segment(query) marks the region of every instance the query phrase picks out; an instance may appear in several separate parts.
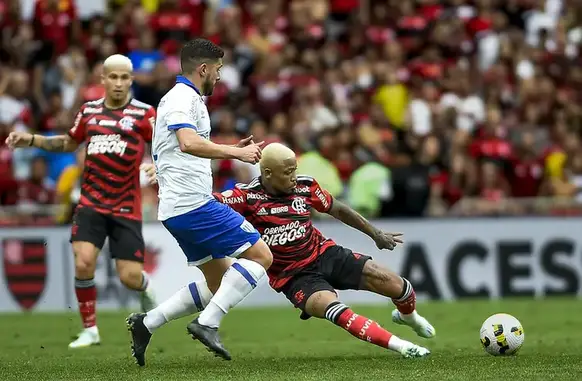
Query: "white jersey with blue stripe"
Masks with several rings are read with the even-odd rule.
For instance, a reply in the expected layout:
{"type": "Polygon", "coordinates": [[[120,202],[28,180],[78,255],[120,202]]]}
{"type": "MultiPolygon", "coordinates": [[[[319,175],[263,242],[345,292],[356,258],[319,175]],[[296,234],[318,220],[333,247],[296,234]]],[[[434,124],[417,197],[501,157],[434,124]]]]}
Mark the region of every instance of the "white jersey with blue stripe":
{"type": "Polygon", "coordinates": [[[213,199],[212,194],[212,187],[213,183],[211,165],[211,160],[198,157],[182,152],[175,132],[182,128],[193,128],[199,136],[205,139],[210,139],[211,124],[208,111],[199,90],[186,77],[178,76],[174,87],[166,93],[158,105],[157,116],[152,143],[152,155],[156,167],[159,189],[159,196],[158,219],[162,221],[189,212],[202,206],[213,199]]]}

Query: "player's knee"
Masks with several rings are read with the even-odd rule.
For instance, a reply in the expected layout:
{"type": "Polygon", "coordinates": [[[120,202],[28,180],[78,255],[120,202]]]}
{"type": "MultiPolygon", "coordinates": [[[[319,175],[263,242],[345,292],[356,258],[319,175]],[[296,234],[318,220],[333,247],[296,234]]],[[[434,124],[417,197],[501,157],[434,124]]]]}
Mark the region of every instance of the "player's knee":
{"type": "Polygon", "coordinates": [[[73,248],[75,268],[75,274],[77,278],[84,279],[89,279],[93,277],[95,272],[96,262],[97,257],[99,250],[92,244],[88,242],[73,242],[73,248]]]}
{"type": "Polygon", "coordinates": [[[140,269],[128,268],[122,268],[118,270],[118,275],[120,280],[123,285],[131,289],[138,289],[142,283],[143,277],[142,273],[140,269]]]}
{"type": "Polygon", "coordinates": [[[75,272],[77,277],[83,279],[87,279],[92,278],[95,272],[96,263],[95,262],[95,258],[90,254],[93,254],[81,251],[79,252],[75,252],[75,272]]]}
{"type": "Polygon", "coordinates": [[[271,252],[269,248],[263,240],[259,240],[256,244],[243,253],[241,257],[246,259],[251,260],[260,264],[267,270],[271,265],[273,261],[273,257],[271,252]]]}
{"type": "Polygon", "coordinates": [[[325,313],[328,306],[332,303],[338,300],[337,295],[333,292],[326,290],[316,292],[309,297],[306,303],[305,308],[305,312],[310,315],[314,317],[321,318],[325,318],[325,313]]]}
{"type": "Polygon", "coordinates": [[[365,264],[362,273],[362,281],[361,288],[370,291],[381,294],[388,297],[399,296],[402,290],[403,282],[401,277],[392,271],[380,265],[376,262],[372,260],[368,260],[365,264]]]}

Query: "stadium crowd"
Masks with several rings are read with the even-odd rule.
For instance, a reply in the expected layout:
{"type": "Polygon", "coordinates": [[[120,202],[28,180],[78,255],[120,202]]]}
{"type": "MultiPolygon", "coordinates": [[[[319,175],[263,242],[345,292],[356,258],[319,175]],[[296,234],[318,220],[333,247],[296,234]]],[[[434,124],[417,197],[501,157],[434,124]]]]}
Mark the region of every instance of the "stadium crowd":
{"type": "MultiPolygon", "coordinates": [[[[579,50],[582,45],[582,8],[571,0],[114,0],[0,0],[0,135],[5,136],[13,129],[52,135],[69,130],[74,113],[83,102],[104,96],[100,80],[102,59],[116,52],[128,55],[135,67],[134,98],[155,106],[172,85],[179,70],[178,51],[183,40],[203,35],[227,50],[220,82],[208,102],[216,142],[233,143],[251,133],[257,141],[283,141],[300,154],[299,173],[315,176],[320,184],[367,216],[406,217],[456,215],[579,214],[578,201],[582,200],[582,153],[580,149],[582,70],[579,50]]],[[[54,154],[31,150],[10,151],[4,144],[0,148],[0,219],[3,224],[68,223],[77,197],[84,153],[54,154]]],[[[214,166],[217,191],[258,175],[256,167],[233,161],[217,161],[214,166]]],[[[143,184],[144,219],[156,219],[156,189],[143,184]]]]}

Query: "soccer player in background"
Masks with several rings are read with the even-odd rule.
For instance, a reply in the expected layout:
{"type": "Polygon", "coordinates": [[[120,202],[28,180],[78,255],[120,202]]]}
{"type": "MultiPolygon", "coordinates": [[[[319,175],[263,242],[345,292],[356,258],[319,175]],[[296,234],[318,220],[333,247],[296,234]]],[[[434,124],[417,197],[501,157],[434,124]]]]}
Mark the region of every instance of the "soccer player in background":
{"type": "Polygon", "coordinates": [[[132,353],[140,367],[145,364],[145,352],[152,333],[165,322],[203,309],[202,313],[187,326],[189,333],[217,355],[228,360],[232,358],[220,341],[218,328],[224,315],[246,297],[264,276],[272,261],[271,252],[254,227],[237,212],[225,205],[216,201],[212,194],[212,181],[211,159],[236,159],[253,164],[258,162],[261,156],[261,143],[254,144],[250,138],[244,139],[236,146],[218,145],[210,141],[211,126],[208,111],[202,97],[211,95],[218,79],[224,53],[220,47],[205,39],[195,39],[185,44],[181,51],[182,75],[178,76],[175,85],[160,101],[152,146],[152,153],[159,186],[159,199],[158,218],[174,237],[182,249],[189,265],[197,266],[205,276],[205,281],[192,282],[159,306],[146,314],[131,314],[126,321],[132,334],[132,353]]]}
{"type": "MultiPolygon", "coordinates": [[[[305,320],[313,316],[326,319],[344,329],[357,338],[397,352],[406,357],[423,357],[429,354],[429,350],[399,338],[386,330],[372,320],[357,314],[339,300],[335,289],[367,290],[390,298],[397,308],[392,311],[392,322],[410,326],[420,337],[433,338],[436,332],[430,323],[416,312],[416,295],[410,282],[372,260],[369,256],[353,252],[324,237],[311,223],[311,209],[326,213],[369,236],[374,240],[378,248],[393,250],[398,243],[402,243],[399,233],[386,233],[374,227],[363,217],[346,205],[336,200],[311,177],[296,175],[297,164],[294,152],[281,144],[273,143],[264,148],[260,162],[261,176],[245,186],[240,184],[234,189],[214,194],[217,199],[235,209],[257,228],[272,251],[274,260],[268,271],[271,288],[283,293],[298,308],[302,311],[301,318],[305,320]]],[[[200,306],[207,304],[210,293],[200,297],[200,306]]],[[[148,171],[151,181],[155,181],[155,173],[148,171]]]]}
{"type": "Polygon", "coordinates": [[[116,267],[119,278],[126,287],[140,292],[142,308],[145,312],[155,306],[148,276],[143,270],[144,254],[144,241],[142,235],[142,214],[140,176],[140,166],[144,154],[145,144],[151,141],[153,125],[155,121],[155,111],[151,106],[133,99],[130,93],[132,81],[132,63],[127,57],[117,54],[109,57],[104,61],[102,80],[106,90],[106,97],[82,105],[68,134],[50,137],[22,132],[11,132],[5,143],[11,148],[23,148],[34,147],[53,152],[72,152],[85,142],[86,148],[80,200],[74,215],[71,237],[75,266],[75,289],[84,329],[73,342],[69,343],[69,348],[79,348],[101,343],[96,321],[96,308],[97,292],[94,278],[97,257],[108,237],[111,255],[116,261],[116,267]]]}

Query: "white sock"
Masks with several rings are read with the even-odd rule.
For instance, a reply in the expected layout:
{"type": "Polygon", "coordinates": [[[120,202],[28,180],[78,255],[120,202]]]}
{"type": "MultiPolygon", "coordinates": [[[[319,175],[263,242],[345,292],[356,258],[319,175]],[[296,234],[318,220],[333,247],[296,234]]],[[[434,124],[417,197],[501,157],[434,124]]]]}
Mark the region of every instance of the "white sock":
{"type": "Polygon", "coordinates": [[[142,283],[140,289],[142,292],[146,292],[148,289],[150,285],[150,279],[148,274],[144,271],[142,271],[142,283]]]}
{"type": "Polygon", "coordinates": [[[388,349],[393,350],[399,352],[401,352],[407,343],[407,342],[394,335],[392,335],[388,343],[388,349]]]}
{"type": "Polygon", "coordinates": [[[191,283],[181,289],[164,302],[152,310],[148,312],[144,320],[144,324],[149,331],[153,333],[153,331],[168,322],[194,313],[198,311],[203,311],[212,297],[212,293],[209,289],[205,280],[191,283]]]}
{"type": "Polygon", "coordinates": [[[256,262],[242,258],[236,260],[226,272],[223,277],[219,288],[205,309],[198,317],[198,322],[202,325],[213,327],[218,327],[224,315],[233,307],[242,301],[256,286],[261,278],[267,274],[263,266],[256,262]]]}
{"type": "Polygon", "coordinates": [[[412,323],[416,322],[418,315],[418,314],[415,309],[411,314],[406,314],[400,313],[401,319],[407,322],[412,323]]]}

